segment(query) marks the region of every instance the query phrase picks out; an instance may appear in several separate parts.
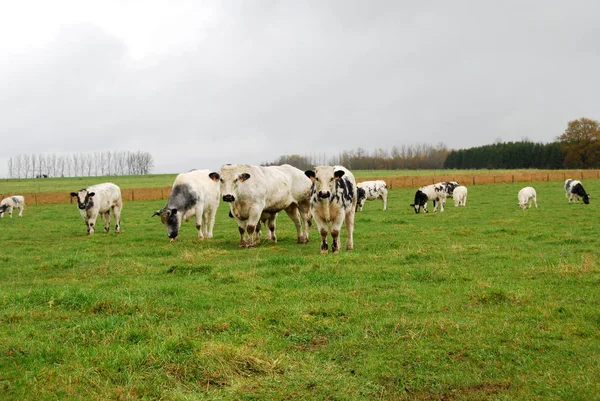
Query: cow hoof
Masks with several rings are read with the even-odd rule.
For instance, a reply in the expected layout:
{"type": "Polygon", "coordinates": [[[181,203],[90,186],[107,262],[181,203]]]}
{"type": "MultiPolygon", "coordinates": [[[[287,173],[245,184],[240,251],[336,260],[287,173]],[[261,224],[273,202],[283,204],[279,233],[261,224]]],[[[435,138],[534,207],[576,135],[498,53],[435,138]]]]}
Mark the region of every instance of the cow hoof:
{"type": "Polygon", "coordinates": [[[325,255],[326,254],[328,253],[328,250],[321,250],[320,253],[325,255]]]}
{"type": "Polygon", "coordinates": [[[172,242],[176,242],[177,240],[177,238],[171,238],[170,240],[171,244],[172,242]]]}

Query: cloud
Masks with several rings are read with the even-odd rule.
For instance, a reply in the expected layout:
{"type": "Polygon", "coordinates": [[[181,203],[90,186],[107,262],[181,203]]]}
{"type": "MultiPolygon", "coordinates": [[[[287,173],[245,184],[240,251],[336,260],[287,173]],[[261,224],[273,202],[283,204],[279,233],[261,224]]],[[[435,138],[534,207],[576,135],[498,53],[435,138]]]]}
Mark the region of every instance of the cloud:
{"type": "Polygon", "coordinates": [[[274,160],[282,154],[335,154],[360,147],[369,150],[419,142],[446,143],[451,149],[526,138],[536,141],[550,142],[565,129],[568,121],[584,116],[594,118],[599,108],[597,71],[600,65],[596,39],[600,34],[596,21],[600,14],[600,5],[584,0],[565,3],[560,1],[483,3],[462,1],[436,5],[399,1],[266,2],[258,3],[186,2],[184,8],[169,11],[152,2],[144,9],[142,3],[130,2],[117,13],[118,4],[110,2],[99,12],[101,19],[91,20],[93,14],[61,24],[54,39],[42,45],[0,56],[0,132],[5,141],[0,150],[0,176],[6,176],[6,161],[17,154],[46,153],[66,154],[105,151],[148,151],[154,156],[156,173],[186,171],[192,168],[218,168],[225,163],[257,163],[274,160]]]}

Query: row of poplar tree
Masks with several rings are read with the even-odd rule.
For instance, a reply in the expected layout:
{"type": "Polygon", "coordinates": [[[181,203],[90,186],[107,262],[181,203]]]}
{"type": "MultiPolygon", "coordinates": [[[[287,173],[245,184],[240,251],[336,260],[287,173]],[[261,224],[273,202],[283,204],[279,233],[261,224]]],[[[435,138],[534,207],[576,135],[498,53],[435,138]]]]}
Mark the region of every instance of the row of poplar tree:
{"type": "Polygon", "coordinates": [[[42,154],[21,154],[8,159],[8,170],[9,178],[31,178],[64,177],[103,176],[142,175],[149,174],[154,166],[153,156],[147,152],[112,152],[81,153],[68,155],[42,154]]]}

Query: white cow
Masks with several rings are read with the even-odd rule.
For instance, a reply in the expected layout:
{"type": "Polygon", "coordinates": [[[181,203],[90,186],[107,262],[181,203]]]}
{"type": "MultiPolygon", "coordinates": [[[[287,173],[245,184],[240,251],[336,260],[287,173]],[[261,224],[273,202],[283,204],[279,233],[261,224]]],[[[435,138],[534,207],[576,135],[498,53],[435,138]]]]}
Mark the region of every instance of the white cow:
{"type": "Polygon", "coordinates": [[[160,215],[162,223],[167,227],[167,234],[171,241],[176,241],[183,220],[188,221],[195,216],[195,224],[200,240],[213,237],[213,229],[220,198],[219,174],[213,173],[209,170],[193,170],[189,172],[179,174],[175,179],[169,199],[165,207],[155,212],[152,216],[160,215]]]}
{"type": "Polygon", "coordinates": [[[308,169],[305,173],[312,181],[310,205],[312,214],[315,219],[322,240],[321,253],[326,254],[328,250],[327,238],[329,231],[331,232],[333,253],[337,253],[341,247],[340,232],[342,224],[345,224],[347,232],[347,250],[353,250],[353,242],[354,220],[357,202],[355,178],[351,172],[342,166],[317,166],[314,171],[308,169]]]}
{"type": "Polygon", "coordinates": [[[93,235],[96,220],[99,214],[104,215],[105,223],[104,231],[108,233],[110,225],[110,211],[112,210],[116,221],[115,232],[120,234],[120,217],[123,205],[120,188],[116,185],[112,183],[102,183],[82,189],[77,192],[71,192],[71,197],[77,198],[78,208],[81,215],[87,227],[87,231],[89,235],[93,235]]]}
{"type": "Polygon", "coordinates": [[[566,179],[564,186],[566,192],[566,196],[570,203],[572,202],[574,197],[576,203],[578,203],[581,198],[585,204],[589,204],[590,200],[590,194],[586,193],[586,192],[582,185],[580,181],[571,179],[566,179]]]}
{"type": "Polygon", "coordinates": [[[421,206],[425,212],[423,213],[428,213],[428,200],[432,200],[434,205],[434,212],[436,212],[439,205],[440,209],[440,213],[444,211],[444,206],[446,202],[447,193],[444,185],[438,184],[431,184],[433,185],[424,186],[418,189],[415,194],[414,203],[409,206],[414,207],[415,213],[419,213],[421,206]]]}
{"type": "Polygon", "coordinates": [[[362,211],[364,204],[366,200],[371,200],[382,199],[384,206],[383,211],[387,210],[387,202],[388,192],[386,182],[382,180],[378,180],[376,181],[367,181],[361,182],[357,184],[357,211],[362,211]]]}
{"type": "Polygon", "coordinates": [[[458,186],[454,188],[453,193],[454,205],[455,207],[460,206],[466,206],[467,197],[467,193],[468,193],[467,187],[463,186],[458,186]]]}
{"type": "Polygon", "coordinates": [[[536,199],[536,190],[532,187],[524,187],[519,191],[518,196],[519,201],[517,205],[522,209],[526,209],[527,207],[531,208],[532,202],[534,203],[536,208],[538,207],[536,199]]]}
{"type": "Polygon", "coordinates": [[[7,211],[9,215],[12,219],[12,213],[14,208],[19,209],[19,213],[18,216],[21,217],[23,216],[23,212],[25,205],[24,197],[19,195],[14,195],[16,196],[11,196],[4,199],[0,203],[0,218],[2,218],[7,211]]]}
{"type": "Polygon", "coordinates": [[[308,243],[309,229],[311,223],[310,206],[310,195],[311,181],[304,175],[302,171],[290,165],[273,166],[233,165],[228,164],[221,167],[220,180],[222,199],[230,204],[230,213],[236,219],[241,238],[240,247],[252,247],[258,240],[257,230],[260,226],[261,219],[267,225],[268,233],[267,238],[276,242],[275,223],[278,212],[284,209],[297,228],[297,243],[308,243]]]}

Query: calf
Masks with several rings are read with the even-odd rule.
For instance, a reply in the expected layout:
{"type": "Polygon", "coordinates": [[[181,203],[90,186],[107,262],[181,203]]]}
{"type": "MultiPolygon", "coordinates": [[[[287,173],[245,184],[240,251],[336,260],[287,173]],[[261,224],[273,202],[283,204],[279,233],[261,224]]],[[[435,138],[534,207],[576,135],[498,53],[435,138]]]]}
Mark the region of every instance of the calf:
{"type": "Polygon", "coordinates": [[[414,203],[410,205],[415,209],[415,213],[419,213],[422,206],[424,213],[428,213],[428,200],[432,200],[434,205],[434,212],[436,212],[439,205],[441,214],[444,210],[444,206],[446,201],[447,194],[445,186],[440,184],[433,184],[419,188],[415,194],[414,203]]]}
{"type": "Polygon", "coordinates": [[[267,238],[276,242],[275,223],[278,211],[284,210],[296,226],[298,243],[308,243],[309,229],[311,223],[310,208],[310,195],[311,181],[304,175],[302,171],[290,165],[273,166],[229,165],[222,166],[220,173],[220,180],[222,199],[230,204],[230,213],[237,220],[241,247],[252,247],[258,239],[257,231],[262,220],[267,226],[268,231],[267,238]]]}
{"type": "Polygon", "coordinates": [[[442,186],[443,187],[447,197],[451,197],[453,196],[453,192],[457,186],[461,185],[457,182],[451,182],[440,182],[434,185],[438,186],[442,186]]]}
{"type": "Polygon", "coordinates": [[[571,179],[567,179],[564,185],[566,193],[566,196],[571,204],[574,197],[577,204],[579,202],[580,198],[583,199],[584,204],[589,204],[590,196],[585,190],[582,185],[580,181],[571,179]]]}
{"type": "Polygon", "coordinates": [[[526,209],[527,207],[531,208],[532,201],[537,209],[536,192],[533,187],[524,187],[519,191],[518,196],[519,201],[517,205],[522,209],[526,209]]]}
{"type": "Polygon", "coordinates": [[[22,217],[25,205],[24,196],[14,195],[16,196],[11,196],[4,199],[0,202],[0,218],[4,218],[3,217],[6,211],[9,215],[12,219],[12,213],[14,208],[19,209],[18,217],[22,217]]]}
{"type": "Polygon", "coordinates": [[[104,231],[108,233],[110,225],[110,211],[112,210],[116,221],[115,232],[120,234],[120,218],[122,207],[122,200],[120,188],[116,185],[112,183],[102,183],[82,189],[77,192],[71,192],[71,197],[77,198],[78,209],[87,227],[87,231],[89,235],[93,235],[96,220],[99,214],[104,215],[105,223],[104,231]]]}
{"type": "Polygon", "coordinates": [[[347,232],[347,250],[353,250],[353,242],[354,220],[357,202],[355,178],[350,171],[340,166],[317,166],[314,171],[308,169],[305,173],[312,181],[310,193],[310,208],[322,238],[321,253],[326,254],[328,250],[327,238],[329,231],[331,232],[333,253],[337,253],[342,245],[339,237],[342,224],[345,224],[347,232]]]}
{"type": "Polygon", "coordinates": [[[357,184],[357,206],[356,204],[357,211],[362,211],[364,204],[366,200],[372,200],[381,199],[384,204],[383,211],[387,210],[387,200],[388,192],[386,183],[382,180],[378,180],[376,181],[369,181],[361,182],[357,184]]]}
{"type": "Polygon", "coordinates": [[[464,186],[458,186],[454,188],[453,193],[454,205],[455,207],[460,206],[466,206],[467,196],[467,192],[468,194],[467,188],[464,186]]]}
{"type": "Polygon", "coordinates": [[[167,234],[171,241],[176,241],[183,220],[188,221],[195,216],[195,224],[200,240],[213,237],[213,228],[220,198],[219,173],[213,173],[209,170],[193,170],[186,173],[182,173],[177,176],[172,187],[171,194],[165,207],[155,212],[153,216],[158,215],[167,229],[167,234]]]}

